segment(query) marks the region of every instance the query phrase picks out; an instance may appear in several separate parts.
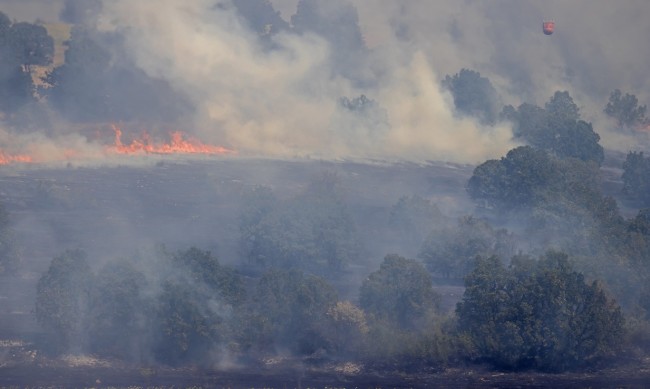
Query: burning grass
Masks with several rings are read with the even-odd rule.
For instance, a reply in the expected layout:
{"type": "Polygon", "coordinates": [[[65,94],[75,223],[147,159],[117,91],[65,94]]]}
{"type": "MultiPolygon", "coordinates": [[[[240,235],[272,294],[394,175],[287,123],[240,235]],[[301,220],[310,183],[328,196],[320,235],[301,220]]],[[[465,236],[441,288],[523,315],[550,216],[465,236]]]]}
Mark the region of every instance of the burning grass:
{"type": "Polygon", "coordinates": [[[18,151],[10,151],[6,148],[0,150],[0,165],[25,164],[41,164],[63,162],[81,162],[89,160],[104,160],[118,156],[177,155],[188,155],[219,156],[236,154],[236,151],[222,146],[207,144],[180,131],[170,131],[168,140],[162,140],[155,138],[145,131],[140,135],[127,141],[123,141],[123,130],[116,125],[112,125],[114,136],[112,144],[102,144],[98,141],[72,141],[68,139],[50,140],[33,140],[25,141],[8,135],[8,144],[21,144],[18,151]]]}

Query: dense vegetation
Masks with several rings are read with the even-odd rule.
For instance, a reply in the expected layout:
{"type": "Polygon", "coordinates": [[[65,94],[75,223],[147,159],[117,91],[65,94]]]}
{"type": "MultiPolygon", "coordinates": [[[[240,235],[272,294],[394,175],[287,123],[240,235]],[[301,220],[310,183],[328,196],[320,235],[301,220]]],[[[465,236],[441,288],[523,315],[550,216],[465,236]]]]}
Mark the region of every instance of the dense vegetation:
{"type": "MultiPolygon", "coordinates": [[[[100,265],[81,250],[70,250],[55,256],[37,284],[35,317],[48,335],[42,347],[56,353],[79,351],[135,362],[155,361],[172,365],[199,365],[227,359],[255,362],[268,355],[291,354],[317,362],[344,359],[412,367],[438,367],[466,361],[485,362],[499,368],[556,371],[586,367],[631,345],[625,335],[650,336],[650,210],[650,160],[641,152],[630,152],[623,166],[624,194],[640,204],[637,216],[628,220],[620,214],[616,200],[603,194],[600,170],[606,155],[592,124],[584,120],[568,91],[556,91],[543,108],[529,103],[503,106],[491,82],[474,70],[464,69],[441,80],[441,87],[452,93],[456,115],[470,116],[485,127],[506,122],[513,124],[515,140],[523,144],[500,158],[480,163],[467,183],[467,192],[477,207],[459,218],[449,217],[431,200],[406,193],[387,211],[384,225],[371,226],[378,236],[374,241],[361,241],[359,230],[365,227],[347,202],[335,174],[323,173],[291,197],[281,198],[264,185],[243,192],[240,204],[239,242],[239,266],[225,266],[213,253],[194,247],[174,252],[164,249],[100,265]],[[442,311],[434,280],[444,285],[464,282],[465,290],[460,302],[450,311],[442,311]],[[403,253],[388,253],[382,258],[364,258],[368,245],[377,244],[384,236],[418,255],[407,259],[403,253]],[[343,278],[354,267],[366,273],[353,298],[340,298],[343,278]]],[[[42,25],[13,22],[0,12],[0,107],[5,122],[18,128],[19,111],[45,97],[46,105],[28,109],[54,110],[70,121],[177,120],[190,108],[164,81],[150,77],[131,63],[119,60],[120,37],[79,24],[73,28],[63,64],[50,70],[43,80],[49,87],[37,92],[28,69],[33,65],[52,65],[53,43],[42,25]],[[119,97],[124,94],[148,104],[135,108],[119,97]]],[[[294,34],[320,33],[335,49],[337,74],[353,78],[359,57],[345,54],[366,50],[356,16],[351,10],[323,17],[317,12],[320,2],[302,0],[290,26],[280,20],[268,2],[234,1],[234,5],[259,34],[265,49],[273,50],[270,35],[290,28],[294,34]]],[[[613,91],[603,112],[615,119],[622,132],[646,124],[645,106],[639,106],[635,96],[613,91]]],[[[372,127],[385,127],[387,119],[379,103],[364,96],[339,99],[338,107],[372,127]]],[[[0,209],[0,272],[14,271],[20,265],[8,214],[0,209]]],[[[65,17],[76,22],[80,13],[95,12],[97,2],[66,2],[65,17]]]]}

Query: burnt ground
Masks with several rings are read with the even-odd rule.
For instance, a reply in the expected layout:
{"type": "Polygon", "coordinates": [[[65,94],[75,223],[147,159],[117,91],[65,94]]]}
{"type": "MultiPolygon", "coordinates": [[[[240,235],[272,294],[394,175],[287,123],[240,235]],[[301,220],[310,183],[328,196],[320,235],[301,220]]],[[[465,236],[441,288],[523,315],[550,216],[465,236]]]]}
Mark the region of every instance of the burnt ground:
{"type": "Polygon", "coordinates": [[[136,367],[95,360],[88,357],[64,357],[54,362],[37,356],[26,356],[32,360],[13,364],[5,362],[0,367],[0,387],[7,388],[253,388],[481,388],[647,388],[650,383],[650,361],[606,368],[595,372],[586,371],[557,374],[533,372],[500,372],[474,365],[470,367],[442,369],[438,371],[399,372],[390,370],[367,369],[363,366],[347,363],[331,364],[319,366],[306,365],[298,361],[288,361],[255,368],[177,368],[144,366],[136,367]]]}
{"type": "MultiPolygon", "coordinates": [[[[176,369],[126,366],[115,361],[100,361],[86,355],[52,359],[34,347],[43,333],[32,315],[36,282],[54,256],[67,249],[84,248],[95,265],[162,243],[172,249],[184,249],[193,246],[214,252],[221,262],[237,266],[239,261],[237,248],[239,201],[244,191],[258,185],[268,186],[280,197],[289,197],[303,189],[310,179],[323,172],[335,172],[341,181],[346,200],[356,219],[361,237],[369,248],[360,262],[352,266],[347,278],[338,285],[343,298],[355,299],[360,278],[373,271],[387,252],[396,252],[412,258],[413,248],[384,246],[381,232],[390,208],[402,196],[417,195],[431,199],[449,216],[471,213],[473,206],[465,194],[465,185],[473,170],[473,166],[438,163],[429,164],[333,162],[309,160],[291,161],[226,158],[218,159],[175,160],[165,159],[139,161],[139,165],[45,168],[37,166],[0,166],[0,201],[7,207],[15,227],[17,242],[23,253],[18,275],[0,279],[0,387],[275,387],[280,388],[331,387],[646,387],[650,385],[650,361],[639,361],[593,373],[586,372],[556,375],[535,373],[500,373],[474,366],[433,372],[401,373],[343,363],[317,366],[299,361],[272,362],[255,368],[176,369]]],[[[463,286],[439,286],[444,310],[452,309],[462,295],[463,286]]],[[[614,193],[621,187],[615,167],[604,172],[609,183],[605,190],[614,193]]]]}

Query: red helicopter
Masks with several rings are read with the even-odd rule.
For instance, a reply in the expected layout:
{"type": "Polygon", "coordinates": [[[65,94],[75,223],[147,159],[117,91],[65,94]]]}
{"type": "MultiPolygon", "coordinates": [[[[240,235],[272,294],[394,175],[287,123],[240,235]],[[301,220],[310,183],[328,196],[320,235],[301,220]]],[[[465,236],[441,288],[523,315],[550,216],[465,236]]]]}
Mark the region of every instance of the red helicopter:
{"type": "Polygon", "coordinates": [[[542,24],[542,30],[545,35],[549,35],[553,34],[555,26],[555,22],[553,21],[543,21],[542,24]]]}

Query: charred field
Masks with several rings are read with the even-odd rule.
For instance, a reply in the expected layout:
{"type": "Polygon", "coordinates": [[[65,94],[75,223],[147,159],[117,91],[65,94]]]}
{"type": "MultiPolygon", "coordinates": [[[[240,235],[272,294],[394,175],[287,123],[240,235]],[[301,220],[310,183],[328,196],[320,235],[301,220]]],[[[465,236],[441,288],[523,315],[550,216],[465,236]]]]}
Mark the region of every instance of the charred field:
{"type": "MultiPolygon", "coordinates": [[[[323,172],[334,172],[340,181],[348,203],[367,249],[359,262],[338,282],[337,287],[344,298],[355,299],[360,275],[373,269],[387,250],[400,248],[372,247],[378,228],[391,207],[401,196],[416,195],[434,200],[450,216],[471,213],[473,205],[465,192],[465,185],[474,168],[469,165],[297,160],[293,161],[225,158],[206,160],[149,160],[137,165],[47,168],[34,166],[5,166],[0,173],[0,196],[11,216],[22,258],[19,273],[0,282],[0,387],[86,388],[91,387],[224,387],[234,388],[257,387],[291,388],[310,387],[486,387],[612,387],[643,388],[650,382],[650,361],[635,359],[597,370],[556,374],[532,372],[499,372],[480,365],[405,371],[392,366],[370,366],[344,361],[315,362],[307,358],[292,357],[268,359],[240,365],[177,368],[156,364],[131,365],[122,361],[96,358],[90,355],[50,355],[37,347],[44,336],[33,312],[36,283],[54,255],[69,248],[84,248],[97,266],[116,257],[161,244],[173,248],[194,246],[213,251],[221,261],[245,272],[247,267],[238,257],[237,241],[239,208],[238,201],[245,189],[261,185],[271,187],[281,198],[300,192],[312,177],[323,172]]],[[[462,286],[444,285],[435,287],[443,298],[441,305],[444,310],[451,311],[462,295],[462,286]]]]}
{"type": "MultiPolygon", "coordinates": [[[[15,226],[16,242],[21,252],[20,270],[15,275],[5,276],[0,285],[0,387],[130,387],[134,386],[151,387],[261,387],[395,386],[413,386],[416,382],[397,374],[361,371],[358,366],[342,364],[316,367],[299,359],[276,360],[245,368],[213,369],[129,366],[119,361],[100,360],[90,356],[51,356],[36,347],[45,336],[34,315],[37,279],[46,271],[51,259],[63,250],[81,248],[89,254],[94,266],[159,245],[175,249],[193,246],[214,252],[221,262],[246,272],[246,265],[240,263],[237,244],[239,200],[244,191],[257,186],[270,187],[280,197],[289,197],[301,191],[313,177],[324,172],[335,173],[341,183],[346,201],[356,220],[364,240],[373,241],[374,226],[383,221],[392,205],[403,195],[417,195],[437,199],[449,212],[464,213],[471,205],[464,192],[464,185],[472,170],[469,165],[431,164],[297,160],[291,161],[235,158],[182,160],[158,159],[154,157],[127,164],[96,167],[43,167],[35,165],[4,166],[0,172],[0,196],[15,226]]],[[[358,275],[375,266],[384,254],[383,249],[368,250],[361,262],[350,266],[352,270],[337,286],[342,294],[354,299],[358,288],[358,275]]],[[[440,289],[450,297],[443,305],[451,309],[462,292],[462,287],[447,286],[440,289]]]]}

